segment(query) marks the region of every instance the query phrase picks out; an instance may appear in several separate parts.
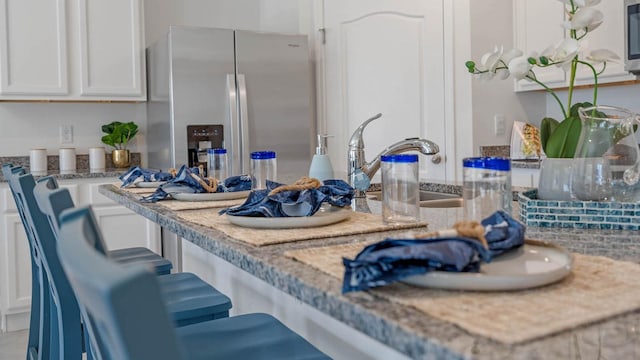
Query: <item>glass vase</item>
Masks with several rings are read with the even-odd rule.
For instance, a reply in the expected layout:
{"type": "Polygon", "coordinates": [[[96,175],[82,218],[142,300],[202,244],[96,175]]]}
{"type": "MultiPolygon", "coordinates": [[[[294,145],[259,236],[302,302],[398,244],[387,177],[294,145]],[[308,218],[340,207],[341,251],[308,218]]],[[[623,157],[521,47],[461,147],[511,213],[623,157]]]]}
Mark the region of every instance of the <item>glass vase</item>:
{"type": "Polygon", "coordinates": [[[622,108],[610,106],[594,106],[578,110],[582,126],[574,158],[573,190],[577,199],[585,201],[632,201],[635,185],[638,181],[638,161],[640,157],[640,153],[635,135],[639,116],[630,111],[622,108]]]}

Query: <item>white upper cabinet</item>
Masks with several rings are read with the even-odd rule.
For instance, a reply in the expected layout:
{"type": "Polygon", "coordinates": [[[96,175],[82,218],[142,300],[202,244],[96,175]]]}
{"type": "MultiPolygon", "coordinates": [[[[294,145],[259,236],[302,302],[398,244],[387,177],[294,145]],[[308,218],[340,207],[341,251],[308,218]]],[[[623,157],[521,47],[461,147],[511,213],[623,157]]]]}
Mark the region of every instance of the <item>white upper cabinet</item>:
{"type": "Polygon", "coordinates": [[[123,101],[146,101],[144,50],[144,37],[142,0],[0,0],[0,100],[123,101]]]}
{"type": "MultiPolygon", "coordinates": [[[[564,4],[557,0],[513,0],[514,12],[515,47],[521,50],[527,55],[533,52],[540,53],[548,47],[557,43],[567,35],[561,25],[566,18],[562,8],[564,4]]],[[[618,62],[609,62],[604,73],[598,76],[598,83],[608,83],[635,80],[635,77],[624,70],[624,11],[623,0],[605,0],[594,7],[604,13],[604,22],[596,29],[585,37],[584,44],[589,50],[606,49],[613,51],[621,58],[618,62]]],[[[552,88],[568,87],[569,77],[562,69],[553,66],[544,69],[540,68],[534,68],[539,80],[552,88]]],[[[589,68],[585,66],[579,66],[576,76],[576,85],[593,85],[593,76],[589,68]]],[[[516,83],[516,91],[537,90],[542,88],[533,82],[523,80],[516,83]]]]}

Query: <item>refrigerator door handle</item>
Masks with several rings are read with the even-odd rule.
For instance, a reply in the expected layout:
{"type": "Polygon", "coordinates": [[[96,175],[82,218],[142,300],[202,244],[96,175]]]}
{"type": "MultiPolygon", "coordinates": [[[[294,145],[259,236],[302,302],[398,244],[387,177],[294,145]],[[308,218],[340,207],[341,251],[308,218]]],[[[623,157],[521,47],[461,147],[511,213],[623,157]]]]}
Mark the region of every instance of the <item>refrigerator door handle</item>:
{"type": "Polygon", "coordinates": [[[241,135],[240,122],[238,116],[238,112],[237,95],[235,78],[235,74],[227,74],[226,78],[227,94],[228,98],[230,131],[231,139],[230,143],[231,161],[231,165],[230,174],[244,174],[242,167],[242,155],[240,146],[241,144],[241,135]]]}
{"type": "Polygon", "coordinates": [[[242,164],[243,174],[249,174],[250,172],[249,165],[250,167],[249,156],[250,158],[249,133],[248,108],[245,75],[243,74],[238,74],[237,77],[238,85],[239,107],[240,129],[240,143],[242,147],[242,164]]]}

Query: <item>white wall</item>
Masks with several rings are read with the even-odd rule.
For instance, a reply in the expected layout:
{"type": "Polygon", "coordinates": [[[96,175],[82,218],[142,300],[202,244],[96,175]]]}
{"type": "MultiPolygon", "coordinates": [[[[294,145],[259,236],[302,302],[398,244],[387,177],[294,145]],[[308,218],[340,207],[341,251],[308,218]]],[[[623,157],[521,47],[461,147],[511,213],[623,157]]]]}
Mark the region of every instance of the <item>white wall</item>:
{"type": "MultiPolygon", "coordinates": [[[[510,141],[511,129],[514,121],[521,121],[537,123],[545,116],[546,107],[545,94],[540,92],[514,93],[512,77],[506,80],[500,80],[496,78],[489,81],[482,81],[475,79],[472,83],[472,104],[473,112],[472,116],[473,128],[474,155],[478,154],[479,146],[490,145],[508,145],[510,141]],[[494,116],[499,114],[505,116],[505,132],[501,135],[495,135],[494,130],[494,116]]],[[[471,49],[472,59],[478,63],[484,53],[492,51],[494,47],[502,45],[506,51],[514,47],[512,15],[513,11],[512,2],[503,0],[487,0],[483,1],[470,1],[471,11],[471,49]]],[[[466,71],[463,64],[459,64],[462,72],[466,71]]],[[[467,156],[472,154],[458,154],[463,156],[467,156]]]]}
{"type": "Polygon", "coordinates": [[[100,140],[102,135],[101,125],[116,121],[128,122],[133,121],[140,125],[141,134],[134,139],[129,147],[133,151],[145,151],[144,127],[146,123],[146,112],[144,104],[130,103],[92,103],[0,102],[0,156],[27,156],[30,148],[46,148],[51,156],[57,153],[59,147],[76,147],[77,154],[87,154],[90,146],[104,146],[100,140]],[[74,135],[74,140],[72,144],[59,144],[59,126],[64,125],[73,125],[74,135]]]}

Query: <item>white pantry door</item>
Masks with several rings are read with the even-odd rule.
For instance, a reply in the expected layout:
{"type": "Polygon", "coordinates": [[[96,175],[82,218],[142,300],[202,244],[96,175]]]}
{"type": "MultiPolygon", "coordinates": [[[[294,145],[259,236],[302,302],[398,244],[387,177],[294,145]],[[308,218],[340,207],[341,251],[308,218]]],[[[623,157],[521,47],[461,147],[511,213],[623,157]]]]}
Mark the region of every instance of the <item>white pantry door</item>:
{"type": "MultiPolygon", "coordinates": [[[[422,137],[434,142],[439,146],[443,160],[446,146],[444,67],[443,0],[324,0],[324,28],[325,34],[324,57],[324,83],[325,123],[318,128],[336,137],[329,141],[329,151],[337,176],[346,178],[348,141],[354,130],[365,120],[378,113],[382,113],[383,117],[370,123],[364,132],[366,160],[370,161],[386,147],[405,138],[422,137]]],[[[430,156],[420,155],[421,179],[447,180],[445,161],[435,164],[430,156]]]]}

